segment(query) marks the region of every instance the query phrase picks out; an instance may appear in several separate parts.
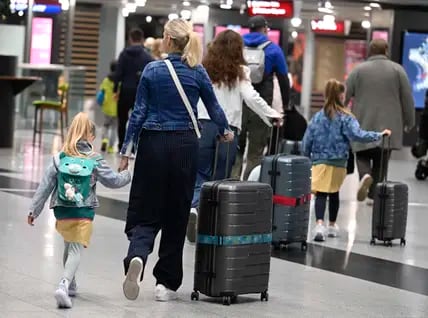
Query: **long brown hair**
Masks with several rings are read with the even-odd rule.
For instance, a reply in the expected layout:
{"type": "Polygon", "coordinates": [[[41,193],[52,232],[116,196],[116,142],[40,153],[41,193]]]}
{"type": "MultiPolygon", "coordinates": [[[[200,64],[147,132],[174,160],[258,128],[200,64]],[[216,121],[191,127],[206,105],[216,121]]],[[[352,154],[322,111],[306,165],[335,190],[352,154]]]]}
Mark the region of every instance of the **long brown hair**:
{"type": "Polygon", "coordinates": [[[325,114],[332,120],[338,112],[346,114],[351,115],[351,113],[342,103],[340,98],[342,93],[343,95],[345,91],[345,86],[341,83],[335,79],[330,79],[327,83],[325,87],[325,91],[324,95],[325,99],[324,110],[325,114]]]}
{"type": "Polygon", "coordinates": [[[227,85],[230,89],[234,87],[238,81],[244,79],[245,75],[242,66],[246,64],[243,54],[243,41],[241,37],[237,32],[230,30],[225,30],[216,36],[216,38],[210,44],[206,55],[203,60],[203,66],[205,67],[210,78],[213,83],[219,85],[227,85]]]}

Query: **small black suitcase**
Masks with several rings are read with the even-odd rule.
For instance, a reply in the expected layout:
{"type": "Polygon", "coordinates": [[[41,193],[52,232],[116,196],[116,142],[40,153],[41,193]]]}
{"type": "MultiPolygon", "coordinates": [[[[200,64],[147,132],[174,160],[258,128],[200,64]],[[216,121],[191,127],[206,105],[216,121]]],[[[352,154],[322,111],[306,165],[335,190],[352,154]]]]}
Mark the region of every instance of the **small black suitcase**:
{"type": "MultiPolygon", "coordinates": [[[[387,177],[388,165],[386,165],[383,181],[377,184],[375,189],[372,222],[372,236],[371,245],[376,245],[376,240],[383,241],[385,245],[392,246],[392,241],[396,239],[400,239],[400,243],[403,247],[406,243],[405,237],[406,232],[408,209],[408,187],[405,183],[397,182],[387,181],[387,177]]],[[[381,162],[383,163],[383,157],[386,151],[382,151],[382,158],[381,162]]],[[[382,147],[385,149],[385,136],[384,138],[382,147]]],[[[381,171],[383,171],[383,166],[381,166],[381,171]]]]}
{"type": "Polygon", "coordinates": [[[199,300],[199,293],[212,297],[223,297],[223,305],[229,305],[236,300],[238,295],[256,293],[260,293],[262,301],[268,301],[268,288],[270,268],[272,229],[272,189],[269,185],[255,182],[243,182],[232,180],[205,182],[201,190],[195,260],[194,289],[191,296],[191,300],[199,300]]]}
{"type": "Polygon", "coordinates": [[[306,250],[307,246],[307,240],[310,212],[311,184],[311,162],[309,158],[301,156],[279,154],[277,155],[264,157],[261,168],[260,181],[267,184],[271,185],[274,194],[273,201],[273,214],[272,243],[275,249],[291,243],[301,243],[302,250],[306,250]]]}

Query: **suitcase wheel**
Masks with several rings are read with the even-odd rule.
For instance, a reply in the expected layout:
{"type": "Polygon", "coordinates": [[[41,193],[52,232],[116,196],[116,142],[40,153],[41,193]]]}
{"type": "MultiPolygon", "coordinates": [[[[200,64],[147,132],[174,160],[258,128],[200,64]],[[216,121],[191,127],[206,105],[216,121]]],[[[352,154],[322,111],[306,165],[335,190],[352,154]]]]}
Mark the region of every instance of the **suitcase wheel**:
{"type": "Polygon", "coordinates": [[[301,246],[301,250],[303,251],[307,251],[308,246],[307,248],[307,242],[302,242],[301,246]]]}
{"type": "Polygon", "coordinates": [[[415,176],[417,180],[424,180],[428,177],[427,173],[426,168],[422,167],[420,167],[419,164],[415,172],[415,176]]]}
{"type": "Polygon", "coordinates": [[[232,297],[230,296],[223,296],[222,301],[223,299],[223,305],[230,306],[232,302],[232,297]]]}
{"type": "Polygon", "coordinates": [[[199,292],[197,291],[193,291],[191,294],[191,300],[194,301],[198,301],[199,299],[199,292]]]}
{"type": "Polygon", "coordinates": [[[265,291],[261,293],[261,300],[262,302],[265,301],[267,302],[269,300],[269,296],[268,291],[265,291]]]}
{"type": "Polygon", "coordinates": [[[373,237],[371,241],[370,242],[371,247],[372,246],[376,245],[376,242],[374,238],[373,237]]]}
{"type": "Polygon", "coordinates": [[[391,240],[387,241],[384,241],[384,245],[388,247],[392,247],[393,245],[391,240]]]}
{"type": "Polygon", "coordinates": [[[401,237],[400,246],[406,246],[406,241],[403,237],[402,239],[401,237]]]}
{"type": "Polygon", "coordinates": [[[280,250],[281,248],[281,244],[277,242],[273,242],[272,245],[273,249],[276,251],[280,250]]]}

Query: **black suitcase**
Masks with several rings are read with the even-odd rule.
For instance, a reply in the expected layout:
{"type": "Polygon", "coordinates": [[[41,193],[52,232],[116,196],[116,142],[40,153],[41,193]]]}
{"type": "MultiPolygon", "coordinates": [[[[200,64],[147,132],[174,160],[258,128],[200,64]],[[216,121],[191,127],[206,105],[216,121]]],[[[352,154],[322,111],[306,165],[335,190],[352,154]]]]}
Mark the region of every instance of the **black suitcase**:
{"type": "Polygon", "coordinates": [[[201,188],[195,261],[194,290],[191,296],[192,300],[199,300],[199,292],[210,297],[223,297],[223,305],[229,305],[236,300],[237,295],[256,293],[260,293],[262,301],[268,301],[268,288],[270,268],[272,229],[272,190],[269,185],[255,182],[243,182],[231,180],[206,182],[201,188]]]}
{"type": "Polygon", "coordinates": [[[291,243],[301,243],[302,250],[307,250],[307,241],[310,213],[311,183],[311,162],[309,158],[300,156],[278,154],[273,156],[268,156],[263,159],[262,164],[260,178],[261,182],[271,185],[274,194],[273,201],[273,214],[272,243],[275,249],[291,243]]]}
{"type": "MultiPolygon", "coordinates": [[[[408,207],[408,187],[405,183],[397,182],[387,181],[387,175],[388,167],[386,164],[383,182],[376,185],[374,197],[372,224],[372,236],[371,245],[376,245],[376,240],[383,241],[385,245],[392,246],[392,241],[396,239],[400,239],[400,245],[404,246],[406,242],[405,238],[406,234],[408,207]]],[[[383,149],[385,149],[385,137],[383,143],[383,149]]],[[[383,162],[384,151],[382,151],[382,164],[383,162]]],[[[383,167],[381,165],[381,171],[383,171],[383,167]]]]}

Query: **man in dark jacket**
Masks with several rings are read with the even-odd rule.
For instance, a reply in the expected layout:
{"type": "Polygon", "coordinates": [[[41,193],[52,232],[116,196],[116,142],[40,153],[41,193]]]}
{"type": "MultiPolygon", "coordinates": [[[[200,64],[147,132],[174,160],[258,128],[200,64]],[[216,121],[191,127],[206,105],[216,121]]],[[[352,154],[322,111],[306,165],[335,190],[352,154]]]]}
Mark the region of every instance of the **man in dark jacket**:
{"type": "Polygon", "coordinates": [[[135,102],[135,98],[140,77],[146,65],[154,59],[147,53],[142,44],[144,39],[143,31],[139,29],[132,29],[129,34],[129,46],[122,51],[119,57],[116,73],[114,90],[115,94],[118,94],[118,127],[119,149],[121,149],[125,137],[126,129],[126,125],[128,120],[129,112],[133,107],[135,102]]]}
{"type": "MultiPolygon", "coordinates": [[[[239,146],[239,151],[233,173],[234,177],[239,177],[241,174],[242,164],[242,160],[246,145],[247,134],[249,141],[247,160],[247,165],[243,175],[246,180],[253,168],[260,164],[270,133],[269,129],[259,117],[247,107],[244,107],[243,112],[242,130],[240,135],[239,146]]],[[[256,89],[269,105],[272,105],[273,97],[273,80],[275,74],[277,76],[282,98],[283,108],[287,109],[289,102],[290,86],[288,76],[288,70],[283,51],[276,43],[269,43],[264,48],[265,59],[264,68],[264,76],[262,82],[257,84],[253,84],[256,89]]],[[[268,24],[265,18],[261,16],[256,16],[249,19],[250,33],[243,36],[244,43],[246,47],[257,47],[269,41],[268,34],[269,29],[268,24]]]]}

